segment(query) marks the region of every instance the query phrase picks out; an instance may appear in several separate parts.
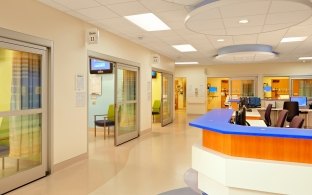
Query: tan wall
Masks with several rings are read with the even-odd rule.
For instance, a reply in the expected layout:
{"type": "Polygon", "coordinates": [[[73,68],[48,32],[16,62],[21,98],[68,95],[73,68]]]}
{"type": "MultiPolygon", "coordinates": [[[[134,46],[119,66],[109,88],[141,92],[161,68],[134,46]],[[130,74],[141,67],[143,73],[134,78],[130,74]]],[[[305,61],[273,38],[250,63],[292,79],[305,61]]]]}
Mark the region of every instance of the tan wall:
{"type": "MultiPolygon", "coordinates": [[[[54,142],[52,143],[53,159],[52,164],[56,164],[80,155],[87,152],[87,107],[75,107],[75,85],[74,80],[75,74],[79,73],[84,74],[87,78],[87,50],[92,50],[101,53],[140,63],[140,90],[141,110],[140,130],[151,129],[151,107],[146,107],[143,105],[151,105],[150,91],[145,90],[151,85],[151,72],[150,57],[153,52],[117,36],[103,30],[100,31],[100,40],[99,44],[90,46],[85,43],[85,34],[86,30],[94,27],[73,17],[33,0],[5,0],[1,1],[0,12],[0,27],[50,40],[54,42],[54,56],[52,56],[54,63],[52,68],[53,72],[53,98],[52,96],[53,109],[52,134],[54,142]]],[[[174,72],[174,63],[169,59],[161,55],[161,64],[152,66],[174,72]]]]}

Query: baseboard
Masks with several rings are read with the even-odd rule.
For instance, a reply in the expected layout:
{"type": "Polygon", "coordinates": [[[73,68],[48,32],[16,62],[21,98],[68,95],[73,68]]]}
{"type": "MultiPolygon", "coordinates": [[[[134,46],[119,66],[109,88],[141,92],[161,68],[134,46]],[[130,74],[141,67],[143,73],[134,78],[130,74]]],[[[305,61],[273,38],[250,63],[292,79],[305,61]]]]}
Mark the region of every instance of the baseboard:
{"type": "Polygon", "coordinates": [[[140,136],[146,135],[147,134],[151,132],[152,132],[152,128],[148,128],[150,129],[146,129],[142,131],[140,131],[140,136]]]}
{"type": "Polygon", "coordinates": [[[72,158],[59,163],[54,165],[52,168],[51,172],[54,173],[70,166],[74,164],[83,160],[89,159],[88,158],[88,153],[83,153],[85,154],[82,154],[78,156],[72,158]]]}

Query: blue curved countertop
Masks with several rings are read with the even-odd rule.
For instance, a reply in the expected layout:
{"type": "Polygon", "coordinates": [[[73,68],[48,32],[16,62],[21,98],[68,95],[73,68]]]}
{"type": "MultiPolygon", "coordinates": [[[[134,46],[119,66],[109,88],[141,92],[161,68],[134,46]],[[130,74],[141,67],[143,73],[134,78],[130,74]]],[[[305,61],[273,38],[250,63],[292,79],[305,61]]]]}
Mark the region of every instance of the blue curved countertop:
{"type": "Polygon", "coordinates": [[[312,139],[312,129],[285,128],[273,127],[261,127],[245,126],[237,125],[229,123],[233,113],[233,109],[215,109],[202,116],[190,122],[189,125],[195,127],[200,128],[204,130],[209,130],[220,133],[225,134],[242,135],[263,136],[276,137],[291,138],[312,139]]]}

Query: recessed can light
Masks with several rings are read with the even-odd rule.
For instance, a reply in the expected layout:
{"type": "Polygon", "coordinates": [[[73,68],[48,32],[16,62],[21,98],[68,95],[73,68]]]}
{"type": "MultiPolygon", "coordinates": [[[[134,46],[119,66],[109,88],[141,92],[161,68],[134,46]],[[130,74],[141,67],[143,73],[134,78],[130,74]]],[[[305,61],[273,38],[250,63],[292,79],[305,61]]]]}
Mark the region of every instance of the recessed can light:
{"type": "Polygon", "coordinates": [[[217,42],[224,42],[224,39],[217,39],[217,42]]]}
{"type": "Polygon", "coordinates": [[[247,19],[243,19],[238,22],[241,24],[245,24],[249,22],[247,19]]]}

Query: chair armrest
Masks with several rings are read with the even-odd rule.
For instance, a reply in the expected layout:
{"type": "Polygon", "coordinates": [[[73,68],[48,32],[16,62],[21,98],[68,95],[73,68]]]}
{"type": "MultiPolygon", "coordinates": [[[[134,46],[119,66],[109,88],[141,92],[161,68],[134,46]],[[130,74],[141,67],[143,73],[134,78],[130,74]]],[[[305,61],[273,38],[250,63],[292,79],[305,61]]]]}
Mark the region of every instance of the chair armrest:
{"type": "Polygon", "coordinates": [[[96,121],[96,118],[99,117],[104,117],[104,119],[107,118],[107,114],[103,114],[99,115],[94,115],[94,121],[96,121]]]}

